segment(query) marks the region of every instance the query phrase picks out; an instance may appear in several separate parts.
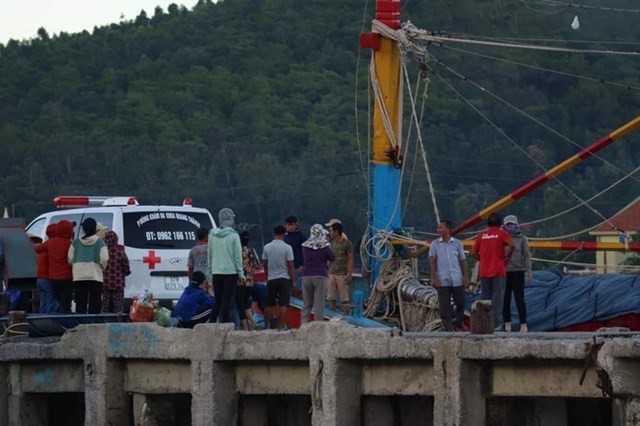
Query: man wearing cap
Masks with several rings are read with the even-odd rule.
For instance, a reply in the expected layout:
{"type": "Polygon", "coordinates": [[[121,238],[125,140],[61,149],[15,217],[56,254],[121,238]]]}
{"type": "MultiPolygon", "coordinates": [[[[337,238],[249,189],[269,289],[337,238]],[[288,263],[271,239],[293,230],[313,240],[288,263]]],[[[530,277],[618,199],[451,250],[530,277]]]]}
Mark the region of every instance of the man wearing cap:
{"type": "Polygon", "coordinates": [[[331,264],[329,270],[329,279],[327,293],[327,299],[330,305],[330,309],[336,311],[336,301],[339,293],[342,304],[342,310],[345,315],[349,315],[350,306],[349,289],[352,278],[354,261],[352,244],[349,240],[343,237],[343,227],[339,220],[328,226],[331,239],[331,248],[335,256],[334,260],[331,264]]]}
{"type": "MultiPolygon", "coordinates": [[[[325,226],[329,229],[334,224],[342,224],[341,220],[336,218],[332,218],[328,223],[325,223],[325,226]]],[[[346,233],[344,232],[342,233],[342,237],[344,240],[348,240],[348,237],[346,233]]]]}
{"type": "Polygon", "coordinates": [[[308,239],[300,230],[299,224],[296,216],[288,216],[285,220],[285,224],[286,234],[284,238],[284,242],[292,247],[294,258],[294,270],[295,274],[294,287],[294,295],[299,298],[302,294],[302,289],[301,270],[304,265],[304,258],[302,252],[302,244],[308,239]]]}

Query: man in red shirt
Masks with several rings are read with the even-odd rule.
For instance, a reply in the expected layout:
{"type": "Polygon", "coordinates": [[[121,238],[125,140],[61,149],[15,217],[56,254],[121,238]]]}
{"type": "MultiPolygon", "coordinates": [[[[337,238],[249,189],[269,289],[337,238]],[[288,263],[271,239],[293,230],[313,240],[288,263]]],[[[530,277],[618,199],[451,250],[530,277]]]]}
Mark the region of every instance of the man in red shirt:
{"type": "Polygon", "coordinates": [[[498,329],[501,325],[501,318],[506,276],[506,267],[514,250],[514,246],[510,234],[500,228],[502,220],[499,214],[494,212],[489,215],[487,221],[488,229],[479,233],[472,249],[471,256],[478,259],[480,266],[481,296],[483,300],[491,300],[494,319],[494,328],[498,329]]]}

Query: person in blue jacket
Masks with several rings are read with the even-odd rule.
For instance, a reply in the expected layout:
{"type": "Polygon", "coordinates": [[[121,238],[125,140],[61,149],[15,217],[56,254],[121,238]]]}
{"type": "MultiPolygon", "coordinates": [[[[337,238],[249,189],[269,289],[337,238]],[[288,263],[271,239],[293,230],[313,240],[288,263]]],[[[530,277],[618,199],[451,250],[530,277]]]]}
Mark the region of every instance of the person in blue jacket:
{"type": "Polygon", "coordinates": [[[211,310],[214,305],[215,301],[213,294],[213,288],[211,284],[206,278],[205,274],[199,271],[195,271],[189,284],[184,290],[173,312],[172,316],[179,319],[179,326],[187,328],[191,328],[200,323],[206,323],[209,319],[211,314],[211,310]]]}

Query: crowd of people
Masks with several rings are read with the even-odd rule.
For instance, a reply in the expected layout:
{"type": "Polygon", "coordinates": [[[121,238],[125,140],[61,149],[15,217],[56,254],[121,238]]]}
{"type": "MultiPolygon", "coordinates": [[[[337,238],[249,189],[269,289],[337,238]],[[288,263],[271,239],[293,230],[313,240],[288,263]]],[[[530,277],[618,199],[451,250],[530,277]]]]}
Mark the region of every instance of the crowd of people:
{"type": "MultiPolygon", "coordinates": [[[[524,292],[526,279],[531,280],[531,256],[527,239],[522,233],[515,215],[507,215],[503,221],[499,214],[494,212],[487,217],[488,228],[477,235],[470,255],[479,261],[479,272],[481,299],[490,300],[493,313],[493,325],[496,330],[512,331],[511,316],[511,300],[513,295],[518,311],[519,329],[522,333],[528,331],[524,292]]],[[[465,288],[470,284],[466,258],[462,243],[451,235],[452,223],[448,220],[441,220],[437,229],[440,237],[431,243],[429,252],[431,283],[437,290],[443,329],[447,331],[464,331],[465,288]],[[455,307],[455,318],[452,319],[451,304],[452,297],[455,307]]]]}
{"type": "Polygon", "coordinates": [[[251,306],[255,299],[259,299],[259,294],[254,287],[257,280],[266,281],[266,296],[263,301],[255,300],[263,308],[265,328],[285,329],[286,325],[286,316],[292,293],[303,298],[302,324],[312,320],[323,320],[325,303],[329,303],[331,308],[335,310],[338,296],[342,304],[342,312],[348,314],[350,307],[350,285],[353,273],[353,246],[344,233],[341,220],[333,219],[324,225],[318,224],[311,225],[309,239],[304,235],[295,216],[288,216],[282,225],[273,227],[273,240],[264,246],[261,257],[249,245],[249,234],[245,231],[238,233],[235,226],[235,214],[230,208],[222,208],[218,214],[218,227],[211,230],[201,228],[198,232],[198,243],[191,250],[188,261],[190,283],[180,298],[173,313],[183,326],[190,327],[198,323],[211,322],[234,323],[242,329],[249,330],[258,328],[252,314],[251,306]]]}
{"type": "Polygon", "coordinates": [[[47,226],[46,232],[48,239],[34,248],[37,254],[37,284],[40,295],[40,313],[72,313],[72,302],[75,301],[75,312],[93,314],[104,313],[118,313],[123,311],[125,278],[130,272],[129,261],[123,246],[118,244],[118,235],[113,231],[109,231],[89,216],[81,223],[82,237],[73,239],[75,223],[65,220],[47,226]]]}
{"type": "MultiPolygon", "coordinates": [[[[197,232],[197,243],[189,252],[187,265],[189,281],[172,314],[183,328],[206,322],[235,323],[238,328],[250,330],[259,328],[252,314],[252,306],[255,301],[263,311],[265,328],[283,329],[292,293],[303,298],[301,323],[324,319],[325,303],[333,310],[340,309],[346,316],[351,310],[350,297],[354,260],[353,246],[345,234],[340,220],[332,219],[323,225],[316,223],[310,227],[308,239],[303,233],[295,216],[286,217],[284,224],[273,227],[273,240],[265,245],[260,256],[249,245],[249,233],[236,231],[234,211],[224,207],[218,214],[218,227],[212,229],[200,228],[197,232]],[[256,282],[266,283],[266,296],[256,288],[256,282]]],[[[129,260],[115,232],[106,229],[90,217],[81,222],[82,236],[73,239],[75,223],[64,220],[46,227],[47,240],[36,246],[40,313],[71,313],[74,300],[76,313],[121,313],[124,309],[125,277],[130,274],[129,260]]],[[[516,216],[508,215],[503,220],[498,213],[491,213],[487,220],[488,228],[477,235],[470,256],[479,261],[479,279],[482,299],[491,301],[495,330],[512,331],[511,316],[511,298],[515,297],[520,331],[528,331],[524,294],[525,282],[531,278],[531,257],[527,239],[522,233],[516,216]]],[[[437,230],[440,237],[431,242],[429,253],[431,284],[437,290],[443,329],[447,331],[464,331],[465,290],[470,282],[466,255],[461,241],[451,235],[452,223],[448,220],[440,220],[437,230]]]]}

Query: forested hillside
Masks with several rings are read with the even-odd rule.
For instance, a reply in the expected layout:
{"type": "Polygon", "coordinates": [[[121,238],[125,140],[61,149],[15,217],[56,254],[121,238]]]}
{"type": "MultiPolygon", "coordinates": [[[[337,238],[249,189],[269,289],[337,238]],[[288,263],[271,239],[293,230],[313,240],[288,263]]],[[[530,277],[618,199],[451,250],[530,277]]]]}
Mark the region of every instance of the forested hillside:
{"type": "MultiPolygon", "coordinates": [[[[0,44],[0,206],[30,219],[51,207],[50,201],[56,194],[136,195],[145,203],[179,203],[186,196],[215,213],[223,206],[235,209],[238,221],[263,225],[251,231],[269,236],[271,227],[289,214],[297,214],[305,226],[339,216],[352,234],[363,232],[367,218],[368,93],[367,72],[370,52],[358,50],[358,33],[369,30],[375,2],[335,0],[227,0],[214,3],[203,0],[191,11],[172,4],[167,10],[142,11],[136,19],[78,34],[48,34],[44,27],[33,39],[0,44]]],[[[441,215],[459,222],[570,155],[604,135],[638,115],[640,107],[639,57],[538,51],[446,43],[430,46],[430,80],[422,130],[441,215]]],[[[462,34],[581,49],[640,50],[639,13],[623,13],[597,8],[557,8],[531,0],[406,0],[402,19],[440,34],[462,34]],[[577,12],[582,26],[574,31],[570,25],[577,12]]],[[[580,197],[589,199],[640,165],[640,134],[632,134],[559,179],[580,197]]],[[[543,236],[569,234],[602,222],[597,212],[608,217],[638,196],[638,176],[633,176],[584,206],[558,218],[538,224],[533,232],[543,236]]],[[[435,229],[435,219],[421,159],[414,165],[412,148],[405,164],[404,224],[426,231],[435,229]]],[[[525,221],[545,218],[580,203],[558,184],[549,184],[509,208],[525,221]]],[[[634,0],[583,0],[584,5],[637,8],[634,0]]]]}

